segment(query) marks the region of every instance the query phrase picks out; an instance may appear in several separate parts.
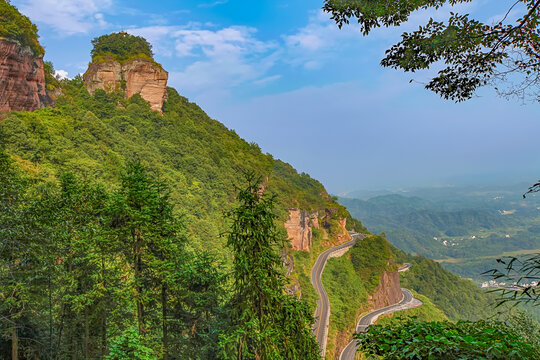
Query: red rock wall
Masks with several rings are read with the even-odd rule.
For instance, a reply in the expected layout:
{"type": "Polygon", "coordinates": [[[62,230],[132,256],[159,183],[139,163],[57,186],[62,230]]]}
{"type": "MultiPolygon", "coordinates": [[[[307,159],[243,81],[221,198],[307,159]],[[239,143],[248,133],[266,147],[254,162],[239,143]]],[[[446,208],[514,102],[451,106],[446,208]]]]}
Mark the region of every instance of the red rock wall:
{"type": "Polygon", "coordinates": [[[402,299],[402,295],[399,277],[397,270],[391,272],[385,272],[381,275],[380,282],[374,293],[370,298],[371,308],[373,309],[377,309],[398,303],[402,299]]]}
{"type": "Polygon", "coordinates": [[[312,226],[318,227],[317,213],[311,214],[306,211],[298,209],[291,209],[289,212],[289,220],[284,225],[287,231],[288,237],[294,250],[302,250],[309,251],[312,244],[312,226]]]}
{"type": "Polygon", "coordinates": [[[167,97],[167,89],[168,73],[160,67],[148,60],[144,59],[134,59],[122,64],[111,59],[110,61],[106,61],[95,64],[91,64],[83,77],[88,90],[92,95],[98,88],[108,92],[120,90],[123,86],[127,98],[139,93],[143,99],[149,102],[152,109],[161,112],[164,103],[167,97]]]}
{"type": "Polygon", "coordinates": [[[32,51],[27,47],[21,47],[17,42],[3,39],[0,39],[0,112],[17,111],[33,111],[49,104],[50,100],[46,93],[45,80],[45,76],[42,57],[35,57],[32,51]]]}

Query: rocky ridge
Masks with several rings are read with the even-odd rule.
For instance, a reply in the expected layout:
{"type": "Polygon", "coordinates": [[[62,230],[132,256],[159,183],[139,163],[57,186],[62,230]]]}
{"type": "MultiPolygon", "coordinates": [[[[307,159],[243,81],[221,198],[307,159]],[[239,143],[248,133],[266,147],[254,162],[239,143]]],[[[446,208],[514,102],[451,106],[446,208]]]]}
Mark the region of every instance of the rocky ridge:
{"type": "Polygon", "coordinates": [[[42,56],[36,56],[29,47],[21,46],[17,41],[5,39],[0,39],[0,112],[19,111],[33,111],[51,104],[51,100],[46,91],[45,80],[44,64],[42,56]]]}
{"type": "MultiPolygon", "coordinates": [[[[331,219],[335,218],[337,214],[336,209],[326,209],[319,211],[310,212],[299,209],[289,209],[289,218],[284,224],[289,239],[293,250],[297,250],[309,251],[313,244],[313,229],[321,229],[325,234],[325,239],[328,239],[328,230],[331,225],[331,219]]],[[[335,241],[331,244],[340,244],[352,240],[346,228],[347,218],[337,218],[337,231],[332,232],[335,241]]]]}
{"type": "Polygon", "coordinates": [[[87,90],[93,95],[98,88],[108,92],[123,90],[127,98],[139,93],[143,99],[149,102],[152,110],[162,112],[163,105],[167,98],[167,90],[168,72],[164,70],[161,66],[150,60],[142,58],[134,58],[122,63],[111,58],[100,61],[91,63],[83,77],[87,90]]]}

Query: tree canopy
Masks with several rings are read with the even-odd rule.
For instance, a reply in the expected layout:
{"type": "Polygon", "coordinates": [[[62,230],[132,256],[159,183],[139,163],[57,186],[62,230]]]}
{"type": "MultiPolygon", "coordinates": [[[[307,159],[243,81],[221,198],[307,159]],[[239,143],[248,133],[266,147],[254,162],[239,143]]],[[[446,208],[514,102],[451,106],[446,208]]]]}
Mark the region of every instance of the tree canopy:
{"type": "Polygon", "coordinates": [[[422,322],[410,319],[386,326],[376,325],[371,325],[367,333],[356,334],[360,340],[359,349],[369,355],[376,355],[383,359],[523,359],[533,359],[538,357],[540,351],[533,340],[526,337],[525,332],[501,322],[491,321],[466,322],[460,321],[456,323],[448,322],[422,322]]]}
{"type": "Polygon", "coordinates": [[[111,56],[117,60],[122,61],[138,56],[153,58],[152,46],[143,37],[131,35],[123,31],[118,33],[114,33],[107,35],[103,35],[92,40],[93,48],[91,52],[92,58],[94,60],[101,56],[111,56]]]}
{"type": "Polygon", "coordinates": [[[44,48],[39,44],[38,37],[39,39],[37,26],[31,22],[29,18],[21,14],[16,7],[10,4],[10,1],[0,0],[0,38],[5,38],[15,40],[21,44],[21,45],[30,47],[36,56],[40,56],[44,55],[44,48]]]}
{"type": "MultiPolygon", "coordinates": [[[[540,35],[539,31],[540,9],[540,0],[517,0],[511,5],[506,13],[494,23],[487,23],[472,18],[467,14],[450,13],[447,22],[436,21],[431,17],[427,23],[411,33],[403,32],[401,41],[386,51],[386,56],[381,62],[382,66],[413,72],[431,67],[439,63],[444,63],[443,69],[424,86],[429,90],[433,91],[446,99],[461,101],[471,98],[479,87],[492,85],[501,96],[540,101],[540,35]],[[511,12],[518,12],[521,16],[513,23],[509,20],[511,12]]],[[[379,27],[397,26],[409,20],[410,15],[417,11],[431,8],[438,9],[447,4],[452,6],[461,3],[471,2],[471,0],[325,0],[323,9],[331,14],[333,19],[340,28],[352,18],[356,18],[364,35],[379,27]]]]}

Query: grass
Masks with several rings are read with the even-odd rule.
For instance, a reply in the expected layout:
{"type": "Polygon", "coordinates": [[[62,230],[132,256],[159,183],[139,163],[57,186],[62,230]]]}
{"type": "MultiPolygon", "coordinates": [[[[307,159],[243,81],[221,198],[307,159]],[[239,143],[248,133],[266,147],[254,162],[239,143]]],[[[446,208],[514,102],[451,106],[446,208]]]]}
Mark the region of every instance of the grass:
{"type": "Polygon", "coordinates": [[[338,258],[331,258],[328,262],[322,277],[324,286],[328,294],[331,308],[330,323],[327,346],[326,358],[334,358],[338,341],[344,336],[351,337],[350,330],[353,329],[359,314],[367,309],[368,305],[368,294],[366,286],[354,268],[349,258],[348,254],[338,258]]]}

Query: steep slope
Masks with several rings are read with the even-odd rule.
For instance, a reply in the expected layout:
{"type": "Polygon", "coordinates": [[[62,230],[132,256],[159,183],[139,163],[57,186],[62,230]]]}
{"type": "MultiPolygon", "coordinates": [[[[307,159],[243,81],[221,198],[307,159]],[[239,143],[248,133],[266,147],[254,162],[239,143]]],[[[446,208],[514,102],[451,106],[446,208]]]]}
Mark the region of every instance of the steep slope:
{"type": "Polygon", "coordinates": [[[15,110],[33,111],[42,107],[49,105],[51,101],[46,92],[45,75],[43,57],[44,51],[38,41],[37,29],[28,18],[20,14],[16,8],[1,0],[0,5],[0,51],[0,75],[2,79],[0,83],[0,113],[15,110]]]}
{"type": "Polygon", "coordinates": [[[320,210],[329,225],[325,229],[330,240],[341,235],[344,228],[331,226],[340,220],[351,216],[327,194],[323,186],[305,174],[299,175],[291,166],[262,153],[256,144],[247,142],[218,122],[209,118],[199,107],[182,97],[174,89],[168,89],[169,100],[165,103],[163,116],[151,110],[149,104],[137,95],[127,100],[120,94],[96,90],[95,96],[90,96],[79,78],[64,86],[65,96],[60,97],[55,108],[44,108],[33,113],[23,112],[10,112],[0,124],[0,141],[23,167],[36,169],[34,175],[46,181],[50,174],[68,170],[84,177],[99,179],[109,188],[118,182],[120,165],[131,159],[138,159],[173,187],[172,198],[182,211],[188,225],[193,248],[205,248],[223,255],[220,235],[225,228],[223,214],[231,205],[235,194],[234,186],[240,182],[238,173],[251,170],[268,178],[267,190],[277,194],[281,219],[286,222],[289,208],[299,208],[311,211],[320,210]]]}
{"type": "Polygon", "coordinates": [[[363,313],[398,303],[402,299],[400,281],[395,260],[395,256],[392,252],[392,246],[381,236],[373,235],[359,241],[346,253],[340,257],[329,259],[323,274],[322,279],[330,301],[330,320],[326,353],[326,358],[333,359],[338,359],[343,348],[349,343],[356,326],[357,319],[363,313]]]}
{"type": "Polygon", "coordinates": [[[406,254],[399,250],[393,249],[398,262],[413,264],[409,270],[401,274],[401,282],[403,286],[429,298],[437,307],[444,311],[445,315],[452,320],[476,320],[488,318],[496,313],[495,304],[495,297],[478,287],[471,281],[460,277],[444,269],[441,265],[430,259],[423,257],[406,254]]]}
{"type": "Polygon", "coordinates": [[[92,96],[97,89],[113,92],[122,91],[128,99],[137,93],[150,104],[151,109],[161,113],[164,103],[167,98],[167,89],[168,73],[159,64],[154,61],[151,46],[144,38],[134,36],[124,32],[120,32],[102,36],[93,40],[92,62],[83,76],[86,87],[92,96]]]}

